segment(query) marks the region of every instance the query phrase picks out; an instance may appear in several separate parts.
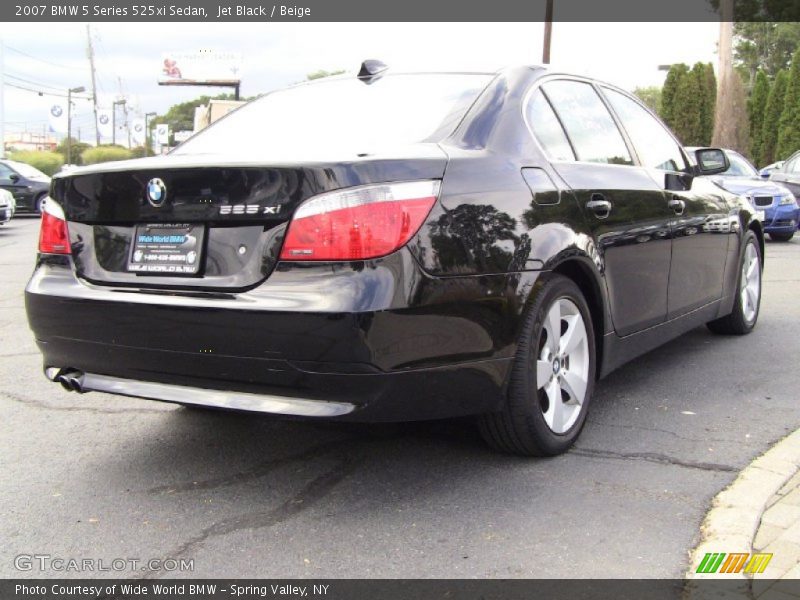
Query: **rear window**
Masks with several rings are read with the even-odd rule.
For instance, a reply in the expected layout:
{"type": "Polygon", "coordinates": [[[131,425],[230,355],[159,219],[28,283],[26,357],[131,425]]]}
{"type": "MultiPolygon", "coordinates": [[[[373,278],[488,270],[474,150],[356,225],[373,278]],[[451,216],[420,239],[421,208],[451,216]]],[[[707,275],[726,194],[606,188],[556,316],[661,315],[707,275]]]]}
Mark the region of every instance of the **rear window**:
{"type": "Polygon", "coordinates": [[[242,107],[185,142],[175,150],[174,154],[215,153],[234,150],[241,152],[295,153],[299,151],[323,151],[328,148],[367,152],[377,148],[427,141],[438,141],[453,131],[469,107],[494,76],[486,74],[400,74],[385,76],[368,84],[354,78],[326,80],[273,92],[242,107]]]}
{"type": "Polygon", "coordinates": [[[632,165],[633,161],[621,134],[608,110],[591,85],[583,82],[563,80],[546,83],[543,88],[561,121],[580,161],[622,165],[632,165]]]}

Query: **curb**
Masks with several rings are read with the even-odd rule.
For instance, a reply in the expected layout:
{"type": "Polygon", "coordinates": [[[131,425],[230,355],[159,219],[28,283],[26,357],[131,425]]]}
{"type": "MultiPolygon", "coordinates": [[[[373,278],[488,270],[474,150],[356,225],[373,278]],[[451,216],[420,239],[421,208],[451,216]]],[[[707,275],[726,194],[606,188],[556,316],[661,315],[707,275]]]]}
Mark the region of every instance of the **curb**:
{"type": "Polygon", "coordinates": [[[737,574],[697,574],[695,570],[706,553],[721,552],[752,552],[754,540],[767,504],[800,469],[800,428],[784,438],[746,467],[732,484],[715,497],[701,527],[701,541],[691,553],[689,565],[685,578],[690,580],[719,579],[746,581],[752,578],[742,572],[737,574]]]}

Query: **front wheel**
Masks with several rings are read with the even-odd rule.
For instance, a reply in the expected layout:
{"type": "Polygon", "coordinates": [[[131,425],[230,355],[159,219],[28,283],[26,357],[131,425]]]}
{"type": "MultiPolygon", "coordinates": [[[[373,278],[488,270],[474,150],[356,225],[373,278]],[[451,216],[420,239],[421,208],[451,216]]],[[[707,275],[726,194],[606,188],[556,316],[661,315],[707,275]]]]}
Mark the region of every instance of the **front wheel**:
{"type": "Polygon", "coordinates": [[[753,231],[748,231],[744,238],[744,248],[739,273],[738,290],[732,312],[726,316],[708,323],[708,328],[714,333],[730,335],[742,335],[750,333],[753,329],[757,321],[760,308],[762,264],[760,247],[753,231]]]}
{"type": "Polygon", "coordinates": [[[770,237],[773,241],[782,242],[787,242],[791,240],[794,236],[794,232],[790,232],[788,233],[769,233],[770,237]]]}
{"type": "Polygon", "coordinates": [[[47,194],[42,194],[36,198],[35,203],[35,209],[38,215],[42,215],[44,208],[44,204],[47,198],[47,194]]]}
{"type": "Polygon", "coordinates": [[[538,292],[525,320],[512,370],[505,406],[500,412],[479,416],[479,425],[482,436],[493,448],[510,453],[527,456],[551,456],[563,453],[570,448],[577,438],[584,424],[594,385],[596,355],[593,329],[589,308],[580,290],[574,282],[560,275],[551,275],[538,292]]]}

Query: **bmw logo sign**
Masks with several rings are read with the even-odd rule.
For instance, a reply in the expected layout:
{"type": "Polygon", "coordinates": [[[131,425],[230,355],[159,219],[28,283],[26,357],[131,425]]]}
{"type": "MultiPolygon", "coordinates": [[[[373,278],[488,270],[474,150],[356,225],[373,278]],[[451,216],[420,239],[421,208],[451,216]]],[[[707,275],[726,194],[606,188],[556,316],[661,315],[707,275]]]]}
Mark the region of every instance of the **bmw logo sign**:
{"type": "Polygon", "coordinates": [[[147,183],[146,193],[148,201],[154,207],[160,207],[165,203],[167,191],[164,182],[158,178],[153,178],[147,183]]]}

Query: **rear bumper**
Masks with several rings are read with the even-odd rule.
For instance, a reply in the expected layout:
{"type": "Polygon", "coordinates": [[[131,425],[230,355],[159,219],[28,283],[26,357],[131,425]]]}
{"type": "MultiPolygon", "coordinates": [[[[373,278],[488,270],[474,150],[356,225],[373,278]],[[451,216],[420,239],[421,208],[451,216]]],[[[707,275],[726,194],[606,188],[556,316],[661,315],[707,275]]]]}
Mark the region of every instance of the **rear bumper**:
{"type": "MultiPolygon", "coordinates": [[[[45,369],[72,369],[87,375],[84,388],[167,401],[290,415],[364,421],[400,421],[449,417],[491,411],[501,407],[516,340],[515,318],[502,303],[486,301],[487,287],[503,288],[506,278],[466,278],[460,282],[430,279],[424,284],[429,293],[459,290],[462,298],[410,308],[406,299],[373,291],[372,298],[382,297],[389,307],[363,305],[364,280],[352,289],[361,290],[360,300],[337,297],[333,292],[314,301],[308,297],[304,307],[317,307],[313,313],[302,309],[304,303],[289,301],[284,280],[277,273],[253,292],[228,296],[159,294],[92,286],[77,279],[68,258],[61,264],[40,264],[26,289],[26,305],[29,321],[43,355],[45,369]],[[344,310],[350,301],[359,303],[361,310],[344,310]],[[336,309],[323,312],[320,303],[336,309]]],[[[400,257],[388,261],[394,275],[416,267],[412,258],[400,257]]],[[[339,273],[341,293],[354,285],[339,273]]],[[[363,268],[357,277],[383,280],[363,268]]],[[[324,273],[308,269],[303,272],[316,278],[317,286],[324,273]]],[[[391,284],[403,288],[407,273],[391,284]]],[[[313,293],[312,283],[296,288],[313,293]]],[[[409,296],[419,298],[419,290],[409,296]]]]}

